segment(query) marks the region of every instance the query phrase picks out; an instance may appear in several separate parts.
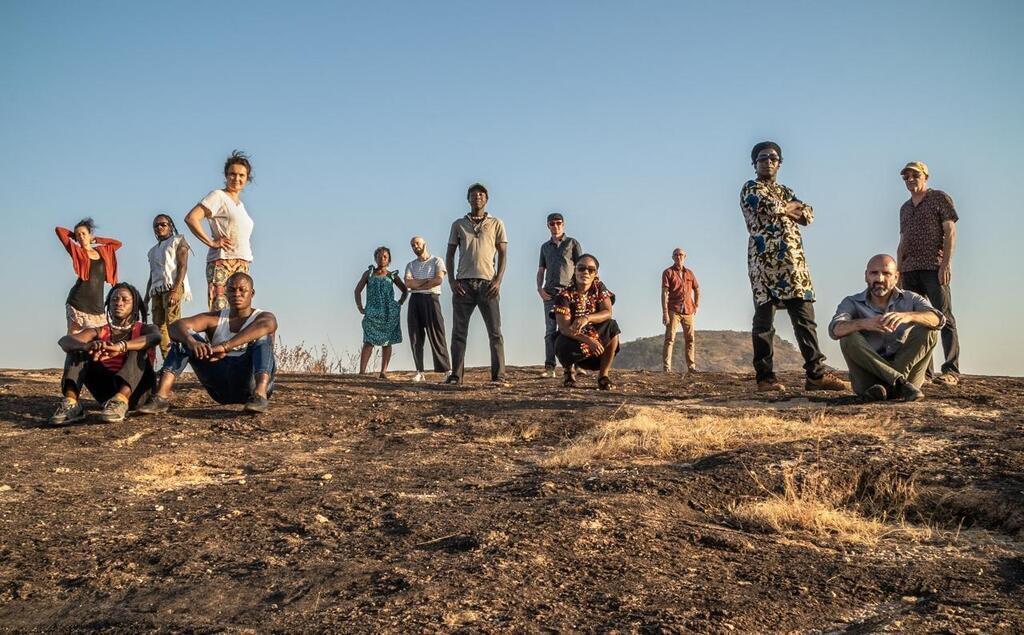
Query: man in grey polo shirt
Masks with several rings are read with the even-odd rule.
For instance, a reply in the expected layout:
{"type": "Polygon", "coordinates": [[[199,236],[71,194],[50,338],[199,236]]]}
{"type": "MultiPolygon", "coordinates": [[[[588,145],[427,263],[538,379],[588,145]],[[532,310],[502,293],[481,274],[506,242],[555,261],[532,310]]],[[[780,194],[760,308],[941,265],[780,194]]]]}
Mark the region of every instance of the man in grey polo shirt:
{"type": "Polygon", "coordinates": [[[463,379],[466,346],[469,322],[474,310],[479,308],[488,332],[491,363],[491,381],[505,382],[505,368],[499,304],[499,290],[506,266],[507,235],[503,221],[487,214],[488,191],[482,184],[476,183],[469,187],[467,194],[470,212],[452,223],[445,263],[447,269],[456,273],[449,278],[453,294],[453,327],[451,349],[452,371],[446,383],[461,384],[463,379]],[[455,252],[459,251],[459,264],[455,267],[455,252]]]}
{"type": "Polygon", "coordinates": [[[536,279],[537,291],[543,302],[545,318],[545,367],[541,377],[554,378],[556,362],[554,342],[557,336],[557,324],[552,314],[556,296],[569,285],[573,278],[575,262],[583,253],[580,243],[575,239],[564,235],[564,219],[561,213],[555,212],[547,215],[547,224],[551,238],[543,243],[540,250],[539,266],[536,279]]]}
{"type": "Polygon", "coordinates": [[[848,297],[840,303],[828,329],[831,337],[840,341],[841,349],[848,366],[854,391],[868,402],[898,398],[908,402],[924,398],[920,389],[933,350],[938,340],[937,332],[945,322],[943,314],[932,306],[927,299],[913,292],[900,289],[897,285],[900,277],[895,259],[883,253],[870,259],[865,272],[866,290],[848,297]]]}

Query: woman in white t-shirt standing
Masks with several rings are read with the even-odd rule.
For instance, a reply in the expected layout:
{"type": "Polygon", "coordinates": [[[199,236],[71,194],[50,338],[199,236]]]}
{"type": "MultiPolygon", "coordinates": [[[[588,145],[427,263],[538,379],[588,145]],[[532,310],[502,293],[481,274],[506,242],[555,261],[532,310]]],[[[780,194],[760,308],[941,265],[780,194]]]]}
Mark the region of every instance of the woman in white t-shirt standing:
{"type": "Polygon", "coordinates": [[[208,285],[208,299],[210,311],[228,309],[225,286],[228,278],[235,272],[249,272],[249,266],[253,259],[250,240],[254,224],[240,198],[241,191],[252,179],[252,171],[249,158],[243,151],[234,150],[224,164],[225,188],[210,191],[185,217],[186,224],[197,238],[209,247],[206,266],[206,274],[208,285]],[[207,234],[202,223],[203,218],[208,219],[212,238],[207,234]]]}

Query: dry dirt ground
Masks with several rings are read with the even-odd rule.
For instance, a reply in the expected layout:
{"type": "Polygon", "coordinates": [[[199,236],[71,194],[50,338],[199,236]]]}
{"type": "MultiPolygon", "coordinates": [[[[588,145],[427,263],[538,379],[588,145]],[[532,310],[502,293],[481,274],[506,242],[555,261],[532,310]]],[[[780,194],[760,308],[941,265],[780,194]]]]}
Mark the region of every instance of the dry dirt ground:
{"type": "Polygon", "coordinates": [[[391,381],[349,376],[280,376],[270,415],[253,418],[211,403],[194,383],[184,381],[169,415],[55,428],[44,424],[56,401],[58,372],[0,371],[0,629],[7,631],[371,631],[870,632],[1022,632],[1024,623],[1024,379],[969,376],[961,387],[927,387],[928,399],[920,403],[861,405],[852,398],[793,390],[783,397],[756,396],[750,376],[703,374],[694,379],[644,372],[618,372],[615,391],[597,392],[592,375],[571,391],[529,369],[510,369],[510,385],[491,386],[480,371],[469,372],[465,388],[410,383],[401,372],[391,381]]]}

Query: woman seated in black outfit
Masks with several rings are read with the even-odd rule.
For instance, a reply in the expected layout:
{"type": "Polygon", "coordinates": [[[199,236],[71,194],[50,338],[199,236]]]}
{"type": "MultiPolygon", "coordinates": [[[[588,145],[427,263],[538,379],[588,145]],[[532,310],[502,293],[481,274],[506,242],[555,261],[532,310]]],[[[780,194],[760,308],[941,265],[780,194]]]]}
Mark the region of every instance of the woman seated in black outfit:
{"type": "Polygon", "coordinates": [[[593,256],[585,253],[577,261],[572,284],[556,297],[553,312],[559,330],[555,343],[555,354],[565,370],[564,386],[571,387],[576,386],[575,367],[598,371],[598,389],[608,390],[613,386],[607,374],[619,349],[619,326],[612,318],[613,295],[598,278],[599,261],[593,256]]]}

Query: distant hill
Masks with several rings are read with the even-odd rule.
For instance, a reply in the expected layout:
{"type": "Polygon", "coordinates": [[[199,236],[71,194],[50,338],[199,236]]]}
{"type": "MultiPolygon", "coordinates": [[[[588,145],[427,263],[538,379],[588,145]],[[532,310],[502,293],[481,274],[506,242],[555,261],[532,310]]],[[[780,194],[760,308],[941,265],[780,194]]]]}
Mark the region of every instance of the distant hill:
{"type": "MultiPolygon", "coordinates": [[[[754,371],[751,364],[752,354],[751,333],[742,331],[708,331],[696,332],[696,355],[698,369],[711,372],[749,373],[754,371]]],[[[622,368],[662,370],[663,335],[658,335],[622,343],[620,352],[615,361],[615,367],[622,368]]],[[[792,343],[775,336],[774,365],[776,371],[802,370],[803,360],[797,348],[792,343]]],[[[677,335],[673,355],[673,370],[681,371],[685,368],[683,339],[681,333],[677,335]]]]}

